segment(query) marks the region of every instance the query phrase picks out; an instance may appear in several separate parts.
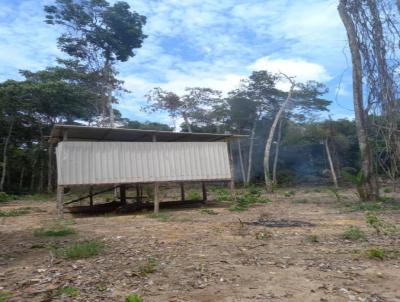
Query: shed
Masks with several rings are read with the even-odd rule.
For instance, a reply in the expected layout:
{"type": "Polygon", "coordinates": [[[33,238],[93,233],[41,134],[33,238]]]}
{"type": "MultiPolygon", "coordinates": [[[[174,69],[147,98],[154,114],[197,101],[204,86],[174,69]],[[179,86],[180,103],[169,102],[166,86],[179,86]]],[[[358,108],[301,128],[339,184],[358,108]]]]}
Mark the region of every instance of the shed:
{"type": "Polygon", "coordinates": [[[227,134],[189,133],[117,128],[105,128],[71,125],[55,125],[50,136],[50,142],[58,144],[56,151],[57,165],[57,205],[59,217],[63,215],[64,207],[64,188],[78,186],[90,186],[90,192],[88,196],[91,205],[93,205],[93,196],[92,187],[108,185],[112,188],[119,187],[121,204],[126,204],[126,186],[135,184],[139,186],[147,183],[154,184],[154,211],[158,213],[159,205],[159,184],[173,182],[181,184],[181,196],[184,201],[184,192],[183,183],[188,182],[201,182],[203,190],[203,199],[206,199],[206,183],[217,181],[229,182],[232,189],[233,183],[232,160],[228,142],[234,139],[239,139],[246,136],[227,134]]]}

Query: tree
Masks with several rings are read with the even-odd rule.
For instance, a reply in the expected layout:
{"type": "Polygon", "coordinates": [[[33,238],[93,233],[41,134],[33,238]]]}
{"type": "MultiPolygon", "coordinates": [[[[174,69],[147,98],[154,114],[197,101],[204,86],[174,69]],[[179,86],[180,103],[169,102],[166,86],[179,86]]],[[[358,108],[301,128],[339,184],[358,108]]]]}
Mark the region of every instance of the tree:
{"type": "Polygon", "coordinates": [[[104,99],[102,111],[104,118],[108,115],[109,123],[112,127],[114,124],[114,112],[112,108],[112,103],[117,101],[112,95],[113,90],[119,88],[120,83],[115,78],[116,72],[113,67],[117,61],[124,62],[135,55],[134,50],[141,47],[146,35],[143,34],[142,29],[146,22],[146,18],[134,11],[130,11],[130,6],[125,2],[116,2],[113,6],[104,0],[56,0],[55,5],[45,6],[46,16],[46,23],[53,25],[60,25],[64,27],[65,31],[58,39],[58,45],[60,49],[83,63],[87,69],[98,74],[98,79],[103,84],[98,86],[104,99]]]}
{"type": "Polygon", "coordinates": [[[142,108],[143,110],[148,112],[165,111],[175,121],[179,116],[183,119],[185,124],[183,125],[188,128],[188,132],[192,132],[192,118],[198,118],[206,113],[204,106],[220,100],[221,94],[220,92],[209,88],[200,88],[197,87],[193,88],[186,88],[185,90],[186,94],[179,96],[175,93],[166,91],[160,88],[155,88],[147,94],[148,105],[142,108]]]}

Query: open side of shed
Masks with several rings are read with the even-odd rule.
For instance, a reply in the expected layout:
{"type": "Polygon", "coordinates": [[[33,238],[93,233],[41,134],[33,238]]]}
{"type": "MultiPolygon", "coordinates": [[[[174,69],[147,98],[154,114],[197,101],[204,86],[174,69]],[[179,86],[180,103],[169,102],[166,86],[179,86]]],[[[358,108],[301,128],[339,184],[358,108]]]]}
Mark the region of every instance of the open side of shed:
{"type": "Polygon", "coordinates": [[[207,199],[206,183],[218,181],[229,182],[231,190],[233,190],[233,174],[232,155],[229,149],[228,141],[245,137],[237,135],[225,134],[191,133],[114,128],[103,128],[69,125],[55,125],[50,136],[50,143],[58,143],[56,154],[57,160],[57,203],[58,215],[62,218],[64,210],[64,189],[68,187],[81,186],[90,186],[89,195],[73,201],[81,200],[86,197],[90,199],[90,205],[93,206],[93,196],[100,192],[93,193],[93,187],[109,185],[111,189],[118,186],[121,204],[126,204],[126,185],[136,185],[138,204],[140,201],[140,188],[142,184],[150,183],[154,185],[154,212],[159,212],[159,184],[174,182],[180,184],[182,202],[185,198],[184,189],[184,182],[202,182],[203,200],[207,199]]]}

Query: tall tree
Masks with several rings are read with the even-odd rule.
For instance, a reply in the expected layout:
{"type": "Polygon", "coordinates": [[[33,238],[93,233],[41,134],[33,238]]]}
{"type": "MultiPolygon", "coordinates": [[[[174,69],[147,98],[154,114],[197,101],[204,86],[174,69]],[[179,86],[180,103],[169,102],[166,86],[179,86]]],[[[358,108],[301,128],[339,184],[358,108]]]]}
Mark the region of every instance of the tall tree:
{"type": "Polygon", "coordinates": [[[118,88],[120,83],[115,78],[116,72],[114,67],[117,62],[125,62],[135,55],[134,50],[141,47],[143,42],[146,37],[143,33],[142,28],[146,22],[146,18],[134,11],[130,11],[130,6],[125,2],[117,1],[113,6],[104,0],[56,0],[54,5],[45,6],[46,16],[46,23],[53,25],[61,25],[66,30],[58,39],[58,44],[60,49],[85,64],[88,69],[95,72],[99,75],[98,79],[103,85],[97,86],[101,91],[103,98],[102,114],[111,126],[114,126],[114,112],[112,108],[112,103],[117,101],[112,94],[113,90],[118,88]]]}

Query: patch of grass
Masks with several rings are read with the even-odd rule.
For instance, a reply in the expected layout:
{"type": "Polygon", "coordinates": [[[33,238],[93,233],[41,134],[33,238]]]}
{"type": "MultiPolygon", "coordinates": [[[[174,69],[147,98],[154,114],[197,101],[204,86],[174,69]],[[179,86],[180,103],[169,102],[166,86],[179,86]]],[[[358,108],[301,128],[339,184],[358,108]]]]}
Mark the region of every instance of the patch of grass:
{"type": "Polygon", "coordinates": [[[201,213],[211,215],[218,215],[218,212],[215,211],[211,209],[206,208],[202,208],[200,211],[201,213]]]}
{"type": "Polygon", "coordinates": [[[138,271],[141,276],[145,276],[156,271],[158,263],[156,259],[153,257],[148,257],[145,262],[138,267],[138,271]]]}
{"type": "Polygon", "coordinates": [[[305,204],[309,202],[307,199],[296,199],[298,200],[294,200],[293,203],[301,204],[305,204]]]}
{"type": "Polygon", "coordinates": [[[368,257],[368,258],[375,259],[384,260],[387,255],[385,250],[380,248],[374,248],[367,250],[366,253],[368,257]]]}
{"type": "Polygon", "coordinates": [[[67,259],[71,259],[73,260],[87,258],[101,254],[104,250],[105,246],[102,242],[95,240],[89,240],[91,241],[86,241],[74,243],[64,248],[61,252],[61,256],[62,256],[67,259]]]}
{"type": "Polygon", "coordinates": [[[0,203],[7,202],[14,200],[17,200],[18,199],[17,196],[8,194],[4,192],[0,192],[0,203]]]}
{"type": "Polygon", "coordinates": [[[319,237],[317,235],[313,234],[311,235],[307,235],[306,237],[306,241],[307,241],[311,243],[316,243],[320,242],[319,239],[319,237]]]}
{"type": "Polygon", "coordinates": [[[0,217],[14,217],[23,215],[28,214],[32,212],[32,208],[30,207],[22,207],[24,208],[11,209],[13,210],[5,211],[1,211],[0,209],[0,217]]]}
{"type": "Polygon", "coordinates": [[[151,213],[153,214],[149,214],[148,217],[151,218],[156,219],[160,221],[165,222],[170,220],[170,216],[168,214],[164,213],[151,213]]]}
{"type": "Polygon", "coordinates": [[[79,295],[80,294],[80,290],[78,288],[74,287],[67,286],[60,289],[59,290],[59,294],[68,296],[69,297],[75,297],[79,295]]]}
{"type": "Polygon", "coordinates": [[[38,237],[43,237],[47,236],[52,237],[60,237],[64,236],[73,235],[77,233],[78,232],[74,229],[70,227],[61,225],[56,225],[46,228],[41,228],[34,230],[34,235],[38,237]]]}
{"type": "Polygon", "coordinates": [[[291,190],[284,193],[285,198],[286,197],[290,197],[295,195],[297,193],[293,190],[291,190]]]}
{"type": "Polygon", "coordinates": [[[10,293],[6,291],[0,291],[0,302],[6,302],[8,301],[10,297],[10,293]]]}
{"type": "Polygon", "coordinates": [[[216,200],[219,202],[226,202],[230,200],[231,198],[229,191],[227,189],[221,188],[223,189],[218,189],[215,191],[216,195],[216,200]]]}
{"type": "Polygon", "coordinates": [[[47,201],[53,199],[55,199],[55,194],[51,193],[34,193],[36,194],[25,195],[21,196],[21,199],[25,200],[40,201],[47,201]]]}
{"type": "Polygon", "coordinates": [[[341,195],[340,197],[339,190],[335,187],[331,187],[330,189],[329,187],[329,191],[335,196],[337,202],[340,203],[342,200],[341,195]]]}
{"type": "Polygon", "coordinates": [[[128,295],[125,299],[125,302],[143,302],[143,301],[139,296],[135,294],[130,294],[132,295],[128,295]]]}
{"type": "Polygon", "coordinates": [[[64,220],[63,223],[65,225],[76,225],[77,224],[76,221],[72,220],[64,220]]]}
{"type": "Polygon", "coordinates": [[[244,193],[245,194],[237,195],[235,198],[235,202],[229,209],[232,211],[244,211],[248,209],[251,205],[258,204],[265,204],[271,202],[270,200],[266,198],[261,195],[261,192],[254,194],[250,191],[249,190],[244,193]]]}
{"type": "Polygon", "coordinates": [[[397,232],[398,230],[396,225],[386,222],[383,218],[372,212],[368,212],[366,215],[366,223],[376,231],[377,235],[382,235],[380,234],[386,235],[393,234],[397,232]]]}
{"type": "Polygon", "coordinates": [[[314,187],[313,192],[318,193],[320,193],[324,191],[320,188],[315,188],[314,187]]]}
{"type": "Polygon", "coordinates": [[[191,191],[188,193],[187,200],[202,200],[202,198],[199,192],[197,191],[191,191]]]}
{"type": "Polygon", "coordinates": [[[365,234],[359,227],[355,226],[351,226],[347,228],[346,228],[342,235],[342,238],[348,240],[356,241],[357,240],[362,240],[366,239],[366,235],[365,234]]]}

